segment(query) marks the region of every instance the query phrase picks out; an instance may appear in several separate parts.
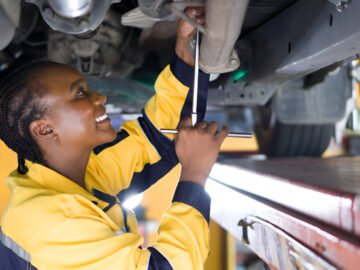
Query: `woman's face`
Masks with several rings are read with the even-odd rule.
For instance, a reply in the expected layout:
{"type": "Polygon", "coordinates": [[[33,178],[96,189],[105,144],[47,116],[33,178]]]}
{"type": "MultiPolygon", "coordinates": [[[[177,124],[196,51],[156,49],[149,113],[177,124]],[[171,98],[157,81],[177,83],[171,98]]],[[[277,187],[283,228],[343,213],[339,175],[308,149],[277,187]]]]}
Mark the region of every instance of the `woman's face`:
{"type": "Polygon", "coordinates": [[[107,117],[104,105],[106,101],[106,97],[90,90],[84,77],[76,70],[63,65],[55,65],[42,71],[35,75],[48,90],[43,99],[47,108],[47,112],[44,117],[57,137],[59,143],[65,147],[71,147],[72,150],[77,149],[80,151],[95,147],[102,144],[113,141],[116,137],[116,132],[112,126],[109,118],[107,117]]]}

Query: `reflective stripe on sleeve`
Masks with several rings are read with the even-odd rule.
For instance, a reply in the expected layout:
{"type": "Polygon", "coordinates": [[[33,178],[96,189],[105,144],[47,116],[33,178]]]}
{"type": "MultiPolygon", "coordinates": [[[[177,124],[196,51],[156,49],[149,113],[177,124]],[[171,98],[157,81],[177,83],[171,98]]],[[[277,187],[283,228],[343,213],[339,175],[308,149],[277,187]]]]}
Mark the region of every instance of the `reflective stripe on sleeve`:
{"type": "Polygon", "coordinates": [[[4,234],[0,228],[1,243],[6,247],[13,251],[15,254],[27,262],[31,262],[31,258],[29,254],[23,249],[13,240],[9,237],[4,234]]]}

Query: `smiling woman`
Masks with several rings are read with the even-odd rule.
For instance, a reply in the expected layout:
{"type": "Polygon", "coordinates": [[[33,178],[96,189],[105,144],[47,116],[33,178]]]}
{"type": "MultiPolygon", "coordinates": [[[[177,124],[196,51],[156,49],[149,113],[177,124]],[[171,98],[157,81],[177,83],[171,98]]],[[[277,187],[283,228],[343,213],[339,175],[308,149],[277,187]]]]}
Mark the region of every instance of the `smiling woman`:
{"type": "Polygon", "coordinates": [[[48,90],[47,94],[42,97],[42,102],[46,108],[50,108],[45,117],[33,121],[30,126],[31,133],[42,150],[46,164],[54,170],[75,181],[80,185],[85,187],[84,176],[90,154],[96,146],[113,141],[116,137],[116,132],[113,128],[110,120],[106,115],[106,111],[104,105],[106,101],[106,97],[89,89],[86,81],[78,71],[63,65],[57,64],[47,68],[45,72],[35,75],[48,90]],[[76,168],[73,164],[77,164],[76,168]]]}
{"type": "Polygon", "coordinates": [[[105,107],[106,97],[88,89],[86,81],[79,72],[67,66],[50,62],[37,62],[26,65],[15,71],[4,83],[0,97],[2,117],[0,134],[8,146],[19,154],[19,165],[18,169],[20,173],[24,173],[28,170],[24,165],[24,159],[46,165],[84,186],[84,174],[91,151],[97,146],[111,141],[116,138],[116,133],[105,113],[105,107]],[[74,169],[75,162],[79,166],[74,169]]]}
{"type": "MultiPolygon", "coordinates": [[[[105,110],[106,97],[89,89],[87,82],[78,71],[63,65],[47,62],[37,62],[23,67],[12,73],[0,87],[0,138],[20,156],[18,170],[11,173],[7,180],[13,195],[1,221],[1,249],[6,250],[8,255],[0,257],[0,264],[8,263],[33,265],[39,269],[150,269],[201,269],[209,252],[209,229],[210,199],[203,187],[211,168],[217,157],[220,146],[227,134],[226,127],[218,132],[216,123],[199,122],[194,128],[189,118],[180,121],[181,117],[191,112],[192,81],[193,69],[187,62],[191,53],[188,45],[194,33],[192,26],[183,22],[178,26],[193,30],[188,32],[179,31],[176,53],[171,64],[162,71],[155,84],[156,92],[146,105],[139,119],[125,122],[117,133],[113,128],[105,110]],[[156,245],[141,249],[143,238],[138,234],[135,215],[121,204],[129,193],[142,193],[174,168],[180,162],[182,166],[181,176],[171,205],[162,218],[156,245]],[[159,132],[161,127],[180,130],[175,140],[159,132]]],[[[207,90],[209,75],[200,72],[199,79],[199,119],[205,115],[207,90]]],[[[204,15],[202,9],[191,9],[188,15],[195,17],[204,15]]],[[[5,269],[23,269],[13,265],[5,269]]]]}

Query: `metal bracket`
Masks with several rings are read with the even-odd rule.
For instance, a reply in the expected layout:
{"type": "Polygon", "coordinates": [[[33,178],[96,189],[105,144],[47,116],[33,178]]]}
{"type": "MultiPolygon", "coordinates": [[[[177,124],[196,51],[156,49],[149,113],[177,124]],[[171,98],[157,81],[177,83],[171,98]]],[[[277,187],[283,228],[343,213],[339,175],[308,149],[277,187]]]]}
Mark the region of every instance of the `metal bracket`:
{"type": "Polygon", "coordinates": [[[249,84],[244,81],[234,81],[229,77],[224,84],[220,84],[217,88],[210,88],[208,96],[208,101],[209,105],[223,105],[227,106],[238,105],[263,105],[267,103],[269,99],[273,96],[276,91],[280,89],[277,84],[258,84],[254,83],[249,84]]]}
{"type": "Polygon", "coordinates": [[[247,245],[251,244],[250,243],[249,239],[248,238],[248,229],[249,227],[252,228],[252,224],[253,226],[254,222],[249,223],[245,220],[247,219],[245,218],[243,219],[242,219],[238,222],[238,226],[241,226],[242,228],[242,242],[247,245]]]}
{"type": "Polygon", "coordinates": [[[160,21],[169,20],[173,20],[177,17],[181,18],[186,21],[192,25],[202,33],[207,33],[206,28],[201,25],[197,23],[183,13],[186,7],[197,7],[204,6],[206,3],[202,0],[188,1],[189,0],[181,1],[174,1],[170,2],[166,0],[139,0],[139,7],[129,11],[122,16],[121,20],[123,25],[141,28],[148,28],[153,26],[156,22],[160,21]]]}

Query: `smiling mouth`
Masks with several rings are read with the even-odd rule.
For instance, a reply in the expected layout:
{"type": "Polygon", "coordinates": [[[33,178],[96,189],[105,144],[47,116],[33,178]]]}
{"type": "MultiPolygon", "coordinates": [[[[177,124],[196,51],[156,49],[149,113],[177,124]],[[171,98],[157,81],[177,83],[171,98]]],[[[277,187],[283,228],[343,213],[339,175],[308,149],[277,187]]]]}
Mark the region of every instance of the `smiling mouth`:
{"type": "Polygon", "coordinates": [[[99,123],[107,119],[108,119],[108,115],[106,113],[96,118],[96,123],[99,123]]]}

